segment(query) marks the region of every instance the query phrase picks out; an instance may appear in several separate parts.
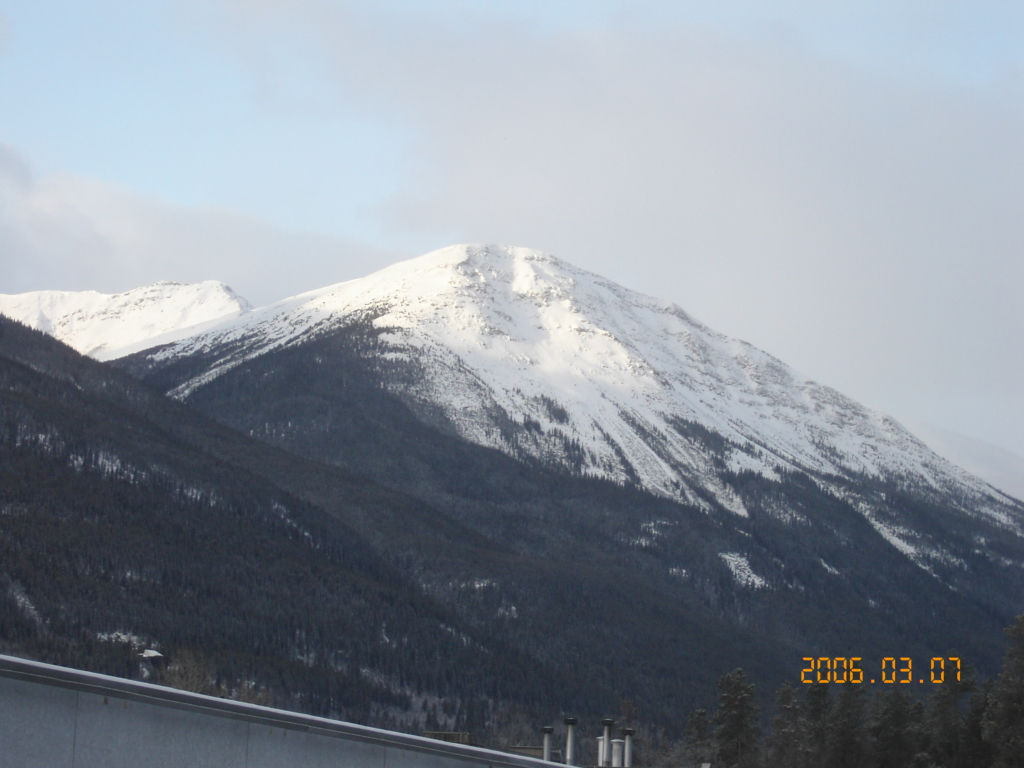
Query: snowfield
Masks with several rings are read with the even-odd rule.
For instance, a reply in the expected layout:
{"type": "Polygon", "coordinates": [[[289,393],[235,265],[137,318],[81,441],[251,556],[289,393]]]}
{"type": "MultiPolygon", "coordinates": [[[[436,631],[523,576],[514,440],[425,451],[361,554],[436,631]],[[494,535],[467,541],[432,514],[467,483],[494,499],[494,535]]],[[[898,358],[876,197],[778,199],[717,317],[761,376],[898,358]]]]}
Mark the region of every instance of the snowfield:
{"type": "Polygon", "coordinates": [[[14,295],[0,294],[0,313],[52,335],[80,352],[101,360],[109,360],[152,345],[154,338],[163,337],[168,341],[197,333],[202,325],[236,316],[250,309],[249,304],[224,284],[213,280],[187,285],[165,282],[112,295],[95,292],[41,291],[14,295]]]}

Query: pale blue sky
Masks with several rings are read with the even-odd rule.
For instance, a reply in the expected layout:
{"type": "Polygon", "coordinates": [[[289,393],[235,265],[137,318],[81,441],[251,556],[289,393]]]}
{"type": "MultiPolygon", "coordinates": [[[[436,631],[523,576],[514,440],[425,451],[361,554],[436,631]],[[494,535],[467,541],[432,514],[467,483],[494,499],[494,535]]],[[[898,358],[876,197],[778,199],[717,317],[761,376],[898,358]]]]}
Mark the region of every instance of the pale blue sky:
{"type": "Polygon", "coordinates": [[[1024,53],[1024,6],[1019,2],[623,2],[246,0],[91,1],[0,0],[0,293],[48,288],[122,290],[159,279],[223,279],[257,304],[352,277],[453,242],[485,240],[537,247],[643,291],[673,299],[709,325],[766,349],[813,377],[894,414],[938,424],[1024,453],[1024,53]]]}
{"type": "MultiPolygon", "coordinates": [[[[349,104],[304,51],[285,38],[268,47],[274,73],[256,72],[223,39],[204,4],[169,0],[38,0],[14,2],[0,2],[6,30],[0,69],[0,139],[30,160],[37,173],[68,172],[110,181],[184,205],[234,206],[288,227],[350,237],[388,239],[389,235],[359,215],[359,207],[386,199],[402,185],[405,173],[397,157],[413,139],[416,129],[349,104]]],[[[524,25],[544,36],[623,24],[644,28],[673,23],[705,26],[714,32],[804,46],[825,57],[886,78],[923,82],[926,86],[998,89],[1000,78],[1020,80],[1024,59],[1024,6],[1019,3],[769,2],[497,2],[390,1],[371,4],[399,18],[422,15],[469,34],[482,19],[524,25]]]]}

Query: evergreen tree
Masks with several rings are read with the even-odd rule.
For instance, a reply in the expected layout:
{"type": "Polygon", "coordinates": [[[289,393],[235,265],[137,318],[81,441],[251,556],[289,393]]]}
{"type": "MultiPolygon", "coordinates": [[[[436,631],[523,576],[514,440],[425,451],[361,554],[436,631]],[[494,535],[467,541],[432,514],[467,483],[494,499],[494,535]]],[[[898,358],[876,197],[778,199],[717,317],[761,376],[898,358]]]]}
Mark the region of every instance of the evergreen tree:
{"type": "Polygon", "coordinates": [[[994,754],[993,768],[1024,768],[1024,615],[1020,615],[1005,632],[1012,643],[1004,658],[1003,668],[995,683],[989,696],[984,719],[984,737],[991,744],[994,754]]]}
{"type": "Polygon", "coordinates": [[[437,710],[436,705],[431,705],[427,710],[423,728],[424,731],[436,731],[443,730],[437,716],[437,710]]]}
{"type": "Polygon", "coordinates": [[[911,743],[916,747],[912,765],[921,768],[931,768],[931,759],[928,753],[927,711],[924,703],[919,700],[913,702],[910,711],[910,721],[909,732],[911,743]]]}
{"type": "Polygon", "coordinates": [[[776,697],[777,714],[772,721],[771,735],[767,741],[768,763],[773,768],[803,768],[808,765],[808,757],[806,727],[801,707],[791,686],[786,682],[779,690],[776,697]]]}
{"type": "Polygon", "coordinates": [[[719,679],[719,706],[714,718],[716,763],[723,768],[738,767],[756,765],[759,734],[758,716],[759,708],[754,702],[754,686],[748,682],[744,671],[739,668],[719,679]]]}
{"type": "Polygon", "coordinates": [[[947,674],[943,683],[937,686],[929,697],[930,705],[926,722],[926,734],[932,762],[942,768],[954,768],[958,763],[958,758],[962,745],[964,725],[961,709],[969,694],[977,690],[974,667],[968,667],[959,675],[960,681],[955,674],[947,674]]]}
{"type": "Polygon", "coordinates": [[[684,762],[696,765],[700,765],[711,761],[712,755],[712,746],[709,719],[706,710],[702,709],[692,711],[688,719],[685,730],[685,739],[683,753],[684,762]]]}
{"type": "Polygon", "coordinates": [[[828,719],[827,753],[826,764],[830,768],[862,768],[867,761],[867,732],[865,690],[862,685],[850,683],[840,685],[840,691],[828,719]]]}
{"type": "Polygon", "coordinates": [[[883,693],[874,699],[868,729],[870,736],[871,763],[877,768],[903,768],[912,764],[917,748],[913,724],[912,707],[904,688],[895,685],[886,687],[883,693]]]}
{"type": "Polygon", "coordinates": [[[964,719],[960,749],[956,763],[957,768],[984,768],[991,765],[993,761],[993,755],[992,746],[984,740],[983,729],[989,696],[993,686],[992,681],[986,681],[982,688],[971,697],[966,715],[964,719]]]}
{"type": "Polygon", "coordinates": [[[805,724],[803,750],[807,760],[807,765],[817,768],[824,765],[827,746],[829,741],[828,734],[829,717],[832,705],[828,683],[812,683],[806,688],[805,703],[803,708],[805,724]]]}

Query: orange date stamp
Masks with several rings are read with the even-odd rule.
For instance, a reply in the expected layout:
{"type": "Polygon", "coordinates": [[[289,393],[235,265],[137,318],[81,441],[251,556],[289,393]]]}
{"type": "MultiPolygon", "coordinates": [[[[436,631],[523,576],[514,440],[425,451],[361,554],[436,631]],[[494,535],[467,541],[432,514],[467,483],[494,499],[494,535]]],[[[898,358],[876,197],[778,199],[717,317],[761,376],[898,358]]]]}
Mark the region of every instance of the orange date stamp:
{"type": "Polygon", "coordinates": [[[855,684],[874,683],[895,684],[927,683],[940,684],[955,679],[958,683],[961,679],[961,659],[957,657],[932,657],[929,662],[927,678],[922,674],[915,679],[913,659],[909,657],[882,657],[878,675],[866,679],[863,657],[803,657],[802,660],[808,664],[800,671],[800,681],[805,684],[850,683],[855,684]]]}

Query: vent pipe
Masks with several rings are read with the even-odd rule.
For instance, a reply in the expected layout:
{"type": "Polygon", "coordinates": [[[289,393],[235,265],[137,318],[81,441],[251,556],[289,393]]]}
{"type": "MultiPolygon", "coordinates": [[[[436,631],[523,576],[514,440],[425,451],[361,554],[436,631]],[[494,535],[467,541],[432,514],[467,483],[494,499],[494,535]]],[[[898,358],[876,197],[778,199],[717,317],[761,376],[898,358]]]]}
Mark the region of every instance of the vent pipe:
{"type": "Polygon", "coordinates": [[[611,764],[612,768],[623,768],[623,761],[624,741],[621,739],[613,739],[611,742],[611,764]]]}
{"type": "Polygon", "coordinates": [[[566,717],[564,722],[567,727],[566,740],[565,765],[574,765],[575,757],[575,727],[578,722],[576,718],[566,717]]]}
{"type": "Polygon", "coordinates": [[[635,734],[635,729],[631,728],[625,728],[621,730],[624,737],[624,760],[623,764],[624,768],[632,768],[633,762],[633,738],[635,734]]]}
{"type": "Polygon", "coordinates": [[[602,747],[599,752],[599,765],[604,766],[610,766],[611,752],[611,730],[615,720],[608,718],[602,720],[603,730],[602,747]]]}
{"type": "Polygon", "coordinates": [[[552,747],[551,749],[552,735],[554,728],[551,726],[545,726],[542,728],[543,738],[543,746],[542,759],[547,762],[551,762],[551,757],[552,747]]]}

